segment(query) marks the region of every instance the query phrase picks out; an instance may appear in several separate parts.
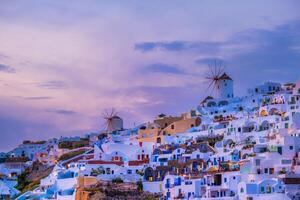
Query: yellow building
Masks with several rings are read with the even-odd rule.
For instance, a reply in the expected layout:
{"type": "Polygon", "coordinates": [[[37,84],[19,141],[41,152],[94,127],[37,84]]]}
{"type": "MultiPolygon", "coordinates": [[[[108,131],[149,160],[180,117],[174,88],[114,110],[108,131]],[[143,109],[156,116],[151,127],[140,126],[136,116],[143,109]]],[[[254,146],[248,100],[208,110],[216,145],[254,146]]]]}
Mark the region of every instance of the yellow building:
{"type": "Polygon", "coordinates": [[[193,127],[199,126],[201,122],[200,118],[198,117],[196,118],[184,118],[178,121],[174,122],[167,127],[162,130],[162,134],[165,135],[174,135],[172,134],[182,133],[193,127]]]}
{"type": "Polygon", "coordinates": [[[198,126],[200,125],[201,121],[202,120],[198,117],[196,118],[186,117],[189,116],[185,114],[180,117],[176,117],[161,115],[159,117],[155,119],[153,123],[149,123],[141,127],[140,128],[138,132],[138,141],[141,142],[150,142],[163,143],[164,141],[164,136],[167,136],[175,134],[184,132],[193,127],[198,126]]]}

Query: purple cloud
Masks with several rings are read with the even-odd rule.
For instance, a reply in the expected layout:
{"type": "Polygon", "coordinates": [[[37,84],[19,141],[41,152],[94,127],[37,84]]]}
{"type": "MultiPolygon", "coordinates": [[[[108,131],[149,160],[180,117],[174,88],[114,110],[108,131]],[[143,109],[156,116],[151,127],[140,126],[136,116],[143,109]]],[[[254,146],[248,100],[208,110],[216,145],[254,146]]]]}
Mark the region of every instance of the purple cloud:
{"type": "Polygon", "coordinates": [[[49,89],[65,89],[67,88],[67,84],[65,82],[61,81],[48,81],[40,83],[37,85],[42,88],[49,89]]]}
{"type": "Polygon", "coordinates": [[[27,100],[45,100],[54,99],[52,97],[48,96],[31,96],[27,97],[23,96],[25,97],[21,96],[16,96],[19,98],[27,100]]]}
{"type": "Polygon", "coordinates": [[[78,113],[72,110],[57,109],[47,109],[46,111],[50,113],[53,113],[61,115],[73,115],[78,113]]]}
{"type": "Polygon", "coordinates": [[[185,72],[181,70],[176,66],[166,64],[162,63],[155,63],[153,64],[152,64],[145,66],[142,70],[143,73],[159,73],[176,74],[185,74],[185,72]]]}
{"type": "Polygon", "coordinates": [[[10,66],[4,64],[0,64],[0,72],[13,73],[17,72],[15,70],[15,69],[10,66]]]}
{"type": "Polygon", "coordinates": [[[157,50],[165,51],[178,52],[190,51],[200,53],[202,52],[207,53],[215,53],[219,51],[223,43],[221,42],[209,42],[199,41],[195,42],[189,41],[169,41],[167,42],[144,42],[135,44],[135,45],[134,49],[145,53],[145,52],[149,52],[157,50]]]}

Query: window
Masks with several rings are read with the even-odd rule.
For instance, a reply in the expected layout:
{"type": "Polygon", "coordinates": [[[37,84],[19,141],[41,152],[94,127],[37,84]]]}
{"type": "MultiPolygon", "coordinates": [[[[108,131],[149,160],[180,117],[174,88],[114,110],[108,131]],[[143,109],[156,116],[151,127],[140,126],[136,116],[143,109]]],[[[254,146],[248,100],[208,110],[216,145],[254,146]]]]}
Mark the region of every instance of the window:
{"type": "Polygon", "coordinates": [[[244,188],[241,188],[240,191],[240,193],[244,193],[244,188]]]}
{"type": "Polygon", "coordinates": [[[268,173],[268,168],[265,168],[264,171],[264,173],[268,173]]]}
{"type": "Polygon", "coordinates": [[[292,160],[281,160],[281,164],[291,164],[292,162],[292,160]]]}
{"type": "Polygon", "coordinates": [[[261,187],[261,192],[264,192],[264,187],[261,187]]]}
{"type": "Polygon", "coordinates": [[[227,178],[224,178],[224,182],[226,183],[227,182],[227,178]]]}
{"type": "Polygon", "coordinates": [[[178,189],[178,193],[181,194],[181,189],[182,188],[178,189]]]}
{"type": "Polygon", "coordinates": [[[293,150],[293,146],[289,146],[289,149],[292,150],[293,150]]]}
{"type": "Polygon", "coordinates": [[[285,123],[285,128],[288,129],[289,128],[289,124],[287,123],[285,123]]]}
{"type": "Polygon", "coordinates": [[[171,126],[171,129],[174,129],[175,127],[173,123],[171,126]]]}
{"type": "Polygon", "coordinates": [[[260,166],[260,159],[256,159],[256,166],[260,166]]]}
{"type": "Polygon", "coordinates": [[[261,174],[261,170],[259,169],[257,169],[257,174],[261,174]]]}

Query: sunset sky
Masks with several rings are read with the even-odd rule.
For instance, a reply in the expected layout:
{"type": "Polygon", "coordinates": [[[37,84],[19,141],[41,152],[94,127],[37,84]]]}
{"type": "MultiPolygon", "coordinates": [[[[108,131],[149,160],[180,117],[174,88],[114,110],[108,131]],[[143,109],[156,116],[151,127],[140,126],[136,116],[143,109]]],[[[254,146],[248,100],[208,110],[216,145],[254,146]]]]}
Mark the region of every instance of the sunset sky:
{"type": "Polygon", "coordinates": [[[104,109],[114,107],[124,119],[126,127],[131,127],[135,124],[149,121],[159,113],[179,114],[196,107],[200,100],[206,95],[205,73],[209,70],[207,64],[214,59],[222,60],[228,73],[235,81],[235,94],[240,95],[244,94],[248,88],[266,81],[276,81],[280,82],[295,81],[300,78],[300,1],[255,0],[247,1],[234,0],[230,1],[199,0],[191,1],[168,0],[164,1],[137,1],[121,0],[117,1],[35,0],[0,0],[0,151],[10,150],[25,139],[39,140],[54,137],[83,134],[90,131],[99,131],[103,124],[100,116],[104,109]]]}

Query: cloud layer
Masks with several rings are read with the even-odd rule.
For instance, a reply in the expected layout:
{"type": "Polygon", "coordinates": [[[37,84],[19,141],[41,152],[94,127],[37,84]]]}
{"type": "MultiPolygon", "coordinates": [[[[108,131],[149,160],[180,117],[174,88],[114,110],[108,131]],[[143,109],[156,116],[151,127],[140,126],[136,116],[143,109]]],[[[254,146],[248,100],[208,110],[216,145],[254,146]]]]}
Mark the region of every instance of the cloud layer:
{"type": "Polygon", "coordinates": [[[102,127],[103,121],[100,116],[104,109],[115,107],[124,119],[127,127],[150,120],[158,113],[179,114],[197,106],[202,97],[207,96],[205,78],[208,63],[215,59],[222,60],[226,66],[226,70],[235,80],[235,92],[242,95],[247,88],[263,81],[272,80],[283,82],[299,79],[300,25],[299,1],[288,1],[284,2],[275,0],[262,2],[258,0],[246,2],[236,0],[229,2],[211,1],[192,1],[188,3],[180,1],[154,1],[148,2],[134,1],[118,2],[80,1],[74,0],[71,5],[68,1],[43,1],[43,3],[29,0],[25,2],[7,1],[0,1],[0,125],[1,135],[6,139],[0,141],[0,151],[8,150],[25,139],[34,139],[56,137],[93,131],[99,131],[102,127]]]}

